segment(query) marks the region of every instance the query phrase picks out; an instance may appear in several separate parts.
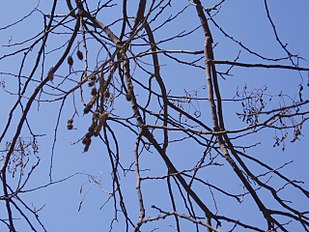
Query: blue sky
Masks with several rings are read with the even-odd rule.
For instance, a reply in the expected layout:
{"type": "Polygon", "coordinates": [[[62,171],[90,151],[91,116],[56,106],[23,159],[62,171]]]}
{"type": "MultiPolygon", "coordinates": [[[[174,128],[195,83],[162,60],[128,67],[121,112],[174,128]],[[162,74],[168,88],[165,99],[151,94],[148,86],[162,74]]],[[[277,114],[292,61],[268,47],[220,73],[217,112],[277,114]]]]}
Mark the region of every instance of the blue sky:
{"type": "MultiPolygon", "coordinates": [[[[61,102],[50,104],[34,104],[28,118],[34,132],[43,135],[38,139],[40,163],[25,189],[29,190],[48,183],[53,143],[54,147],[52,176],[55,181],[74,175],[66,181],[38,190],[22,194],[22,199],[36,209],[41,208],[40,218],[48,231],[107,231],[110,221],[113,217],[112,200],[104,205],[111,191],[111,169],[106,150],[101,141],[94,141],[88,153],[84,153],[82,144],[77,142],[89,126],[91,117],[80,114],[75,121],[77,129],[72,131],[66,130],[66,123],[73,113],[73,100],[71,97],[65,104],[60,120],[55,144],[53,138],[61,102]]],[[[215,19],[225,31],[253,50],[265,56],[275,58],[287,56],[275,39],[271,26],[267,20],[263,1],[247,1],[233,0],[225,3],[215,19]]],[[[279,101],[278,93],[290,94],[293,98],[297,98],[300,84],[304,85],[303,98],[308,99],[308,73],[282,70],[249,69],[234,67],[229,78],[219,80],[223,98],[233,98],[237,89],[247,86],[248,90],[267,88],[265,95],[274,95],[272,102],[268,102],[268,108],[279,101]]],[[[293,179],[299,179],[305,181],[304,187],[308,189],[309,178],[306,172],[309,160],[305,153],[308,139],[308,125],[304,125],[301,140],[291,144],[292,134],[286,143],[286,149],[282,152],[282,146],[273,148],[275,132],[269,129],[263,130],[258,136],[254,135],[238,140],[237,145],[248,146],[262,140],[261,144],[249,151],[250,154],[268,161],[274,168],[293,160],[293,164],[288,165],[282,172],[293,179]]],[[[269,7],[281,39],[288,44],[287,49],[308,59],[309,55],[309,33],[307,29],[309,2],[305,0],[295,2],[286,0],[278,2],[269,2],[269,7]]],[[[181,66],[161,55],[163,78],[171,95],[181,96],[187,93],[201,97],[207,97],[207,91],[204,70],[181,66]]],[[[1,31],[0,42],[0,58],[11,49],[2,45],[25,40],[42,30],[42,16],[35,11],[30,18],[11,28],[1,31]]],[[[169,149],[170,157],[180,170],[192,166],[203,152],[204,148],[200,146],[194,146],[192,142],[186,141],[180,144],[170,144],[169,149]]],[[[171,23],[155,32],[156,39],[160,41],[184,30],[191,30],[200,24],[193,7],[192,5],[177,19],[177,23],[171,23]]],[[[24,2],[15,0],[2,2],[2,10],[0,28],[18,20],[31,11],[36,6],[37,1],[24,2]]],[[[214,50],[216,60],[234,60],[241,49],[222,34],[211,22],[210,25],[216,45],[214,50]]],[[[109,123],[119,138],[121,161],[126,168],[134,161],[133,153],[135,136],[114,122],[109,123]]],[[[164,181],[145,181],[143,187],[147,208],[154,204],[163,208],[171,203],[164,197],[167,190],[164,181]]],[[[126,173],[120,173],[123,193],[127,198],[126,202],[135,223],[138,218],[139,213],[135,188],[137,182],[133,171],[126,173]]],[[[232,215],[236,213],[241,217],[250,215],[248,221],[258,225],[262,222],[257,220],[260,213],[249,200],[237,209],[218,194],[217,202],[222,214],[232,215]]],[[[209,168],[202,177],[228,189],[233,192],[241,192],[241,186],[233,183],[237,181],[228,168],[222,170],[209,168]]],[[[204,41],[201,27],[190,37],[160,44],[161,49],[175,49],[202,50],[204,41]]],[[[7,91],[16,92],[16,80],[4,72],[16,72],[22,60],[20,56],[0,60],[0,81],[5,81],[7,91]]],[[[155,152],[142,155],[141,163],[145,169],[145,175],[166,175],[163,162],[155,152]]],[[[239,104],[224,102],[224,115],[227,128],[232,130],[245,126],[235,113],[235,109],[241,109],[239,104]]],[[[7,111],[14,103],[17,98],[0,89],[0,96],[2,104],[0,115],[0,133],[8,117],[7,111]]],[[[208,102],[193,102],[188,109],[192,114],[196,110],[201,111],[201,117],[206,123],[211,123],[208,102]]],[[[109,25],[122,11],[118,5],[115,9],[109,8],[98,15],[98,19],[109,25]]],[[[176,13],[175,9],[181,9],[187,5],[188,1],[177,2],[173,1],[171,10],[164,13],[159,22],[176,13]]],[[[53,35],[46,49],[50,51],[67,39],[66,35],[53,35]]],[[[265,63],[264,61],[242,50],[240,56],[239,62],[265,63]]],[[[21,114],[20,109],[15,113],[5,141],[10,140],[15,130],[15,126],[21,114]]],[[[128,115],[130,109],[129,102],[118,100],[119,114],[128,115]]],[[[172,226],[174,221],[170,218],[160,224],[160,231],[175,231],[172,226]]],[[[292,191],[290,196],[301,209],[306,210],[306,204],[292,191]]],[[[57,53],[46,58],[46,71],[57,59],[57,53]]],[[[124,222],[121,218],[118,223],[114,224],[113,231],[123,231],[124,222]]],[[[51,5],[42,1],[39,6],[40,10],[47,12],[51,5]]],[[[21,219],[17,224],[21,231],[29,231],[21,219]]],[[[29,71],[34,60],[28,60],[24,72],[25,76],[29,71]]],[[[6,212],[1,201],[0,206],[0,218],[5,218],[6,212]]],[[[66,13],[66,8],[60,3],[56,13],[66,13]]],[[[158,225],[146,224],[143,231],[149,231],[158,225]]],[[[158,211],[149,209],[146,216],[156,216],[158,211]]],[[[129,5],[129,12],[132,16],[136,10],[135,5],[129,5]]],[[[142,73],[137,70],[135,75],[143,81],[142,73]]],[[[300,61],[300,65],[308,67],[308,61],[300,61]]],[[[227,66],[218,66],[218,71],[225,71],[227,66]]],[[[82,69],[83,64],[74,64],[76,69],[82,69]]],[[[200,185],[196,184],[197,191],[204,191],[200,185]]],[[[67,67],[63,66],[59,72],[67,72],[67,67]]],[[[35,85],[33,85],[26,94],[30,95],[35,85]]],[[[211,199],[206,197],[205,202],[212,204],[211,199]]],[[[119,24],[111,28],[117,32],[119,24]]],[[[267,202],[267,194],[260,193],[267,202]]],[[[183,231],[190,225],[183,223],[183,231]]],[[[209,7],[218,1],[209,1],[209,7]]],[[[144,97],[141,93],[138,97],[142,102],[144,97]]],[[[23,131],[25,135],[29,134],[25,126],[23,131]]],[[[5,231],[4,227],[0,223],[0,231],[5,231]]],[[[95,56],[91,56],[90,61],[95,61],[95,56]]],[[[180,135],[171,133],[176,139],[180,135]]],[[[280,64],[290,64],[287,60],[280,64]]],[[[292,224],[291,231],[295,229],[292,224]]],[[[0,148],[4,149],[3,143],[0,148]]]]}

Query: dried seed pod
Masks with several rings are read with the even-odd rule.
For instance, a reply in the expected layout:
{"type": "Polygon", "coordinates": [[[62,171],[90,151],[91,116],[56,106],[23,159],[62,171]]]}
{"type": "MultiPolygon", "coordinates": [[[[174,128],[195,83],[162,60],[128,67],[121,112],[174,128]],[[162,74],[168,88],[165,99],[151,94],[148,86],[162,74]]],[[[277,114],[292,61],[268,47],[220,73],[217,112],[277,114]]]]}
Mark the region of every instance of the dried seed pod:
{"type": "Polygon", "coordinates": [[[90,141],[91,139],[91,138],[93,135],[93,133],[89,132],[87,132],[85,136],[85,138],[89,139],[90,141]]]}
{"type": "Polygon", "coordinates": [[[67,122],[67,128],[68,130],[72,130],[73,128],[73,119],[69,119],[67,122]]]}
{"type": "Polygon", "coordinates": [[[102,114],[101,115],[99,119],[99,123],[95,130],[94,135],[94,136],[98,136],[103,126],[104,126],[109,115],[109,112],[105,112],[102,114]]]}
{"type": "Polygon", "coordinates": [[[86,114],[90,112],[92,106],[90,104],[89,106],[89,102],[84,109],[84,114],[86,114]]]}
{"type": "Polygon", "coordinates": [[[92,120],[95,120],[99,118],[100,117],[100,113],[97,111],[96,110],[93,114],[92,120]]]}
{"type": "Polygon", "coordinates": [[[91,141],[92,140],[86,137],[84,137],[82,141],[83,144],[85,145],[90,144],[91,141]]]}
{"type": "Polygon", "coordinates": [[[97,79],[95,74],[93,72],[88,78],[88,82],[89,80],[88,85],[90,87],[91,87],[95,85],[96,81],[96,79],[97,79]]]}
{"type": "Polygon", "coordinates": [[[83,53],[79,50],[78,49],[77,53],[76,53],[79,60],[83,60],[83,53]]]}
{"type": "Polygon", "coordinates": [[[88,129],[88,133],[89,131],[90,135],[93,135],[96,127],[97,125],[94,121],[88,129]]]}
{"type": "Polygon", "coordinates": [[[96,103],[97,97],[98,96],[93,96],[89,102],[89,104],[94,105],[95,101],[96,103]]]}
{"type": "Polygon", "coordinates": [[[127,101],[131,101],[132,99],[132,95],[128,92],[126,95],[126,99],[127,101]]]}
{"type": "Polygon", "coordinates": [[[67,124],[67,128],[68,130],[72,130],[73,128],[73,124],[67,124]]]}
{"type": "Polygon", "coordinates": [[[51,81],[53,81],[54,77],[54,70],[55,69],[51,68],[48,73],[48,79],[51,81]]]}
{"type": "Polygon", "coordinates": [[[97,79],[95,74],[93,73],[87,78],[90,80],[96,81],[96,79],[97,79]]]}
{"type": "Polygon", "coordinates": [[[104,92],[104,96],[106,99],[110,97],[110,91],[108,89],[104,92]]]}
{"type": "Polygon", "coordinates": [[[93,80],[89,80],[88,85],[90,87],[94,86],[95,85],[95,81],[93,80]]]}
{"type": "Polygon", "coordinates": [[[301,132],[300,129],[296,128],[298,129],[294,129],[294,135],[292,141],[291,139],[291,143],[294,143],[297,139],[298,141],[300,134],[301,136],[301,132]]]}
{"type": "Polygon", "coordinates": [[[91,95],[94,96],[96,96],[97,95],[97,91],[96,87],[93,87],[91,91],[91,95]]]}
{"type": "Polygon", "coordinates": [[[83,138],[82,142],[85,146],[84,147],[84,152],[87,152],[90,146],[91,142],[91,138],[84,137],[84,140],[83,138]]]}
{"type": "Polygon", "coordinates": [[[67,58],[67,62],[71,68],[72,64],[73,66],[73,60],[72,56],[68,56],[67,58]]]}
{"type": "Polygon", "coordinates": [[[87,152],[89,150],[90,144],[86,144],[84,148],[84,152],[87,152]]]}
{"type": "Polygon", "coordinates": [[[93,96],[89,102],[84,109],[84,114],[86,114],[90,112],[90,111],[97,99],[97,96],[93,96]]]}
{"type": "Polygon", "coordinates": [[[109,112],[106,111],[101,115],[100,120],[101,120],[105,122],[109,116],[109,112]]]}
{"type": "Polygon", "coordinates": [[[99,92],[100,92],[102,96],[104,96],[104,92],[107,88],[107,86],[105,86],[104,73],[102,70],[100,77],[99,75],[99,92]]]}

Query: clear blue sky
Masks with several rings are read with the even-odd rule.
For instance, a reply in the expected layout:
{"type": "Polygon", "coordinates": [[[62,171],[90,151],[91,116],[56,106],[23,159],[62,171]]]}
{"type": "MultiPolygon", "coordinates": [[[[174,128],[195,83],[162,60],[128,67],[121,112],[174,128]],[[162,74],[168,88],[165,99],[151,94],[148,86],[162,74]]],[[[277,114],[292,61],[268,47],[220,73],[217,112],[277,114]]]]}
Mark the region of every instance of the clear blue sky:
{"type": "MultiPolygon", "coordinates": [[[[55,146],[52,172],[54,181],[79,173],[64,182],[39,190],[23,194],[22,198],[31,206],[41,209],[40,218],[48,231],[73,231],[77,232],[88,231],[107,231],[114,212],[111,201],[101,209],[111,192],[110,165],[106,150],[99,141],[94,141],[88,153],[83,153],[82,143],[74,144],[89,126],[90,116],[80,116],[77,120],[78,130],[66,131],[66,122],[72,115],[73,109],[71,100],[66,103],[59,126],[55,146]]],[[[263,1],[245,1],[235,0],[226,2],[215,19],[225,30],[254,51],[273,58],[286,56],[276,41],[266,17],[263,1]]],[[[267,86],[266,94],[277,95],[281,92],[297,97],[300,83],[304,85],[304,99],[308,99],[308,73],[302,73],[302,77],[296,71],[289,71],[234,68],[230,77],[220,81],[223,98],[233,98],[236,88],[247,85],[249,89],[259,89],[267,86]]],[[[275,167],[291,160],[295,161],[282,171],[293,179],[299,179],[305,181],[304,187],[308,187],[309,178],[306,172],[309,162],[307,145],[308,139],[308,124],[303,129],[301,140],[294,143],[287,142],[285,152],[282,151],[282,146],[273,148],[275,132],[267,129],[259,135],[239,140],[238,145],[244,146],[256,143],[262,138],[262,144],[251,150],[250,153],[267,160],[275,167]]],[[[281,1],[269,1],[269,6],[281,39],[288,44],[288,50],[309,59],[309,33],[308,28],[309,16],[308,12],[309,4],[308,0],[292,1],[285,0],[281,1]]],[[[49,183],[49,170],[53,141],[53,136],[60,106],[59,102],[55,104],[41,104],[38,111],[38,105],[34,104],[28,119],[35,133],[47,135],[39,138],[39,155],[41,162],[28,184],[27,190],[49,183]]],[[[203,70],[193,69],[178,66],[173,62],[162,57],[162,70],[167,89],[173,95],[183,95],[188,92],[194,95],[197,89],[199,97],[206,97],[207,93],[205,88],[206,82],[203,70]]],[[[0,58],[10,50],[2,45],[21,41],[42,30],[42,16],[35,11],[27,20],[10,29],[1,31],[0,42],[0,58]]],[[[176,24],[172,23],[154,33],[158,41],[185,30],[192,29],[199,25],[194,6],[190,6],[177,20],[176,24]]],[[[21,18],[36,6],[37,1],[29,0],[25,4],[22,0],[3,1],[0,24],[1,28],[21,18]]],[[[185,142],[181,145],[170,145],[169,153],[179,169],[185,168],[195,161],[194,156],[203,152],[203,148],[194,146],[189,142],[185,142]]],[[[240,48],[225,37],[210,23],[216,45],[215,58],[219,60],[234,60],[240,48]]],[[[127,167],[133,162],[134,139],[130,133],[110,122],[119,138],[120,150],[123,164],[127,167]]],[[[136,221],[138,217],[137,199],[135,190],[136,182],[134,172],[129,172],[125,177],[120,173],[124,193],[127,197],[127,206],[136,221]]],[[[203,50],[203,40],[202,29],[198,29],[189,39],[179,39],[172,43],[163,43],[160,47],[168,49],[203,50]]],[[[148,207],[153,204],[163,207],[170,202],[160,196],[166,191],[165,183],[158,182],[146,182],[143,186],[144,192],[152,194],[145,196],[148,207]]],[[[4,74],[6,72],[16,72],[21,62],[21,58],[10,57],[4,61],[0,60],[0,81],[5,81],[7,90],[16,92],[16,79],[4,74]]],[[[210,179],[220,185],[228,188],[232,191],[239,192],[242,187],[233,184],[235,180],[228,168],[223,172],[212,170],[205,172],[204,177],[208,179],[207,175],[212,175],[210,179]]],[[[252,203],[244,203],[241,211],[237,212],[234,207],[226,204],[225,200],[218,195],[217,201],[222,213],[244,215],[250,215],[250,220],[255,223],[256,216],[261,214],[256,208],[248,207],[252,203]]],[[[141,161],[145,169],[151,169],[146,175],[165,175],[165,169],[160,168],[164,165],[157,155],[148,153],[141,161]]],[[[8,117],[7,111],[14,103],[15,97],[0,89],[1,108],[0,115],[0,133],[8,117]]],[[[226,102],[224,106],[226,129],[234,129],[244,126],[235,114],[235,104],[226,102]]],[[[97,18],[106,24],[110,23],[122,12],[118,6],[114,10],[108,9],[97,18]]],[[[208,102],[192,104],[201,111],[206,123],[210,121],[208,102]]],[[[265,62],[242,50],[239,61],[257,63],[265,62]]],[[[173,1],[171,11],[163,14],[167,17],[176,13],[173,9],[182,9],[189,1],[173,1]]],[[[6,140],[10,140],[16,129],[14,125],[20,116],[20,111],[15,113],[6,140]]],[[[48,52],[64,41],[55,35],[46,48],[48,52]]],[[[163,222],[159,231],[175,231],[169,224],[175,223],[170,219],[163,222]]],[[[308,209],[296,195],[290,196],[301,209],[308,209]]],[[[51,3],[42,1],[39,8],[47,13],[51,3]]],[[[113,231],[122,231],[123,219],[116,223],[113,231]]],[[[3,202],[0,202],[0,218],[4,218],[6,214],[3,202]]],[[[59,57],[51,57],[46,60],[47,68],[59,57]]],[[[66,9],[60,2],[57,13],[66,13],[66,9]]],[[[129,14],[134,16],[135,6],[129,5],[129,14]]],[[[130,107],[128,103],[119,101],[120,108],[130,107]]],[[[143,231],[150,231],[154,226],[146,224],[143,231]]],[[[148,211],[147,216],[157,216],[157,211],[148,211]]],[[[220,71],[226,70],[226,66],[217,66],[220,71]]],[[[22,229],[24,222],[20,222],[20,231],[31,231],[22,229]]],[[[308,62],[301,61],[301,65],[308,67],[308,62]]],[[[5,231],[4,227],[0,223],[0,231],[5,231]]],[[[1,144],[0,150],[4,150],[4,144],[1,144]]],[[[216,1],[208,1],[210,6],[216,1]]],[[[26,65],[32,66],[31,60],[26,65]]],[[[25,75],[29,70],[25,67],[25,75]]],[[[61,71],[66,72],[66,66],[61,71]]],[[[183,225],[184,232],[187,225],[183,225]]],[[[194,188],[199,189],[198,185],[194,188]]]]}

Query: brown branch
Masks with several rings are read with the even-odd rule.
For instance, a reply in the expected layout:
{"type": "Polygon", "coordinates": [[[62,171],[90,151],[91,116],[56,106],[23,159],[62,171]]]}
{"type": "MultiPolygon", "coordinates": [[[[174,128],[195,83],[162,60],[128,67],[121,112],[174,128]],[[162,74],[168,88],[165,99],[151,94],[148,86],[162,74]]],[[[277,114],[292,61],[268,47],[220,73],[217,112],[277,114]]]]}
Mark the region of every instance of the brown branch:
{"type": "Polygon", "coordinates": [[[137,11],[135,20],[134,27],[132,28],[136,28],[138,25],[139,24],[143,21],[144,17],[145,10],[146,6],[146,2],[148,1],[145,0],[140,0],[139,2],[138,11],[137,11]]]}
{"type": "Polygon", "coordinates": [[[221,230],[219,230],[205,223],[200,220],[194,218],[190,216],[183,214],[180,213],[176,211],[170,212],[165,211],[155,206],[152,206],[152,208],[156,209],[163,214],[156,217],[144,219],[145,223],[148,222],[155,221],[160,219],[164,219],[169,216],[175,216],[181,218],[183,218],[192,222],[196,224],[201,225],[207,228],[208,228],[208,230],[216,232],[221,232],[221,230]]]}
{"type": "Polygon", "coordinates": [[[136,140],[134,152],[135,162],[135,166],[136,182],[136,189],[138,197],[140,211],[140,215],[137,223],[135,228],[135,232],[141,231],[140,230],[140,228],[142,224],[145,217],[145,210],[143,198],[141,188],[141,178],[140,174],[139,157],[139,151],[138,153],[139,148],[139,144],[141,140],[142,134],[140,133],[137,138],[136,140]]]}
{"type": "Polygon", "coordinates": [[[214,60],[209,60],[209,62],[216,64],[224,64],[229,65],[242,67],[249,68],[257,68],[276,69],[283,69],[299,71],[309,71],[309,68],[304,67],[300,67],[287,65],[283,65],[275,64],[276,65],[268,64],[262,64],[244,63],[236,62],[232,61],[214,60]]]}
{"type": "MultiPolygon", "coordinates": [[[[164,82],[163,81],[160,74],[160,69],[158,56],[155,52],[151,54],[153,55],[152,56],[154,68],[154,74],[157,81],[160,87],[163,100],[163,118],[164,116],[163,124],[166,128],[167,124],[168,116],[168,102],[167,93],[164,82]]],[[[151,45],[151,49],[152,51],[156,51],[156,43],[151,29],[147,21],[145,23],[145,28],[147,32],[149,40],[151,45]]],[[[168,145],[168,130],[164,129],[164,141],[163,150],[167,150],[166,149],[168,145]]]]}
{"type": "MultiPolygon", "coordinates": [[[[209,62],[209,60],[214,60],[212,45],[212,37],[200,0],[193,0],[196,5],[196,10],[201,22],[202,26],[204,30],[205,42],[204,51],[206,66],[206,75],[208,86],[208,94],[209,100],[212,116],[213,125],[215,131],[220,130],[224,130],[224,122],[222,112],[223,112],[221,103],[221,99],[219,87],[217,80],[217,74],[215,66],[213,62],[209,62]],[[217,99],[217,108],[214,99],[214,94],[217,99]]],[[[279,224],[276,220],[271,217],[270,213],[248,181],[238,166],[229,153],[225,144],[226,142],[229,149],[231,150],[233,155],[236,159],[241,165],[247,171],[246,167],[238,155],[234,151],[234,147],[229,138],[227,134],[219,135],[217,137],[220,147],[225,159],[231,166],[238,177],[248,190],[262,213],[268,224],[268,229],[272,228],[274,223],[278,226],[283,230],[285,230],[283,226],[279,224]]]]}

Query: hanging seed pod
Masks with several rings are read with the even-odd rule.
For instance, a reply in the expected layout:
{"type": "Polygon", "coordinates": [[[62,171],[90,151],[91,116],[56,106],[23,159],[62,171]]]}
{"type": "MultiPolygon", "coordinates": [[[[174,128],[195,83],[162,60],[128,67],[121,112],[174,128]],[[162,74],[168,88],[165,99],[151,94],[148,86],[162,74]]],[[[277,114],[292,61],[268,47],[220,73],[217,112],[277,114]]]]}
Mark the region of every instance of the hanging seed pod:
{"type": "Polygon", "coordinates": [[[303,90],[303,86],[301,85],[300,84],[299,95],[300,102],[303,102],[302,92],[303,90]]]}
{"type": "Polygon", "coordinates": [[[90,143],[90,139],[86,137],[84,137],[82,141],[83,144],[85,145],[90,143]]]}
{"type": "Polygon", "coordinates": [[[293,143],[297,140],[299,139],[299,135],[301,135],[301,133],[300,129],[296,128],[298,129],[294,129],[294,136],[292,140],[291,139],[291,143],[293,143]]]}
{"type": "Polygon", "coordinates": [[[90,146],[91,142],[91,138],[84,137],[82,141],[82,142],[85,146],[84,147],[84,152],[87,152],[90,146]]]}
{"type": "Polygon", "coordinates": [[[84,152],[87,152],[89,150],[90,144],[86,144],[84,148],[84,152]]]}
{"type": "Polygon", "coordinates": [[[97,95],[97,91],[96,87],[93,87],[91,91],[91,95],[94,96],[96,96],[97,95]]]}
{"type": "Polygon", "coordinates": [[[85,136],[85,138],[89,139],[90,141],[91,139],[91,138],[93,135],[93,133],[89,132],[87,132],[85,136]]]}
{"type": "Polygon", "coordinates": [[[89,80],[97,81],[96,80],[96,75],[94,74],[92,74],[89,76],[89,80]]]}
{"type": "Polygon", "coordinates": [[[96,110],[93,114],[92,119],[93,121],[99,118],[100,117],[100,113],[97,111],[96,110]]]}
{"type": "Polygon", "coordinates": [[[69,119],[67,122],[67,128],[68,130],[72,130],[73,128],[73,119],[69,119]]]}
{"type": "Polygon", "coordinates": [[[73,60],[72,56],[68,56],[67,58],[67,62],[70,67],[72,66],[74,61],[73,60]]]}
{"type": "Polygon", "coordinates": [[[107,89],[104,93],[104,96],[107,100],[110,96],[110,91],[107,89]]]}
{"type": "Polygon", "coordinates": [[[107,118],[108,120],[109,112],[105,112],[102,114],[101,115],[99,119],[99,123],[95,130],[94,135],[94,136],[98,136],[102,128],[106,123],[107,118]]]}
{"type": "Polygon", "coordinates": [[[102,96],[104,96],[104,92],[107,87],[106,85],[105,87],[104,72],[102,71],[100,76],[99,77],[99,92],[100,92],[102,96]]]}
{"type": "Polygon", "coordinates": [[[106,111],[101,115],[100,120],[105,124],[106,121],[109,116],[109,112],[106,112],[106,111]]]}
{"type": "Polygon", "coordinates": [[[76,54],[77,54],[78,59],[82,61],[83,59],[83,54],[79,49],[76,54]]]}
{"type": "Polygon", "coordinates": [[[89,102],[84,109],[84,114],[88,114],[90,111],[92,106],[90,104],[89,106],[89,102]]]}
{"type": "Polygon", "coordinates": [[[88,85],[90,87],[94,86],[96,81],[96,77],[95,74],[91,74],[89,78],[87,79],[89,80],[88,85]]]}
{"type": "Polygon", "coordinates": [[[51,68],[48,73],[48,79],[51,81],[53,81],[54,77],[54,70],[55,69],[51,68]]]}
{"type": "Polygon", "coordinates": [[[89,128],[88,129],[88,133],[90,133],[90,135],[93,135],[96,127],[97,127],[97,123],[93,122],[89,128]]]}
{"type": "Polygon", "coordinates": [[[95,81],[90,80],[88,83],[88,86],[91,87],[95,85],[95,81]]]}
{"type": "Polygon", "coordinates": [[[89,113],[94,104],[97,99],[97,96],[93,96],[89,102],[84,109],[84,114],[85,114],[89,113]]]}
{"type": "Polygon", "coordinates": [[[131,101],[132,100],[132,96],[131,93],[128,92],[126,95],[126,99],[127,101],[131,101]]]}

